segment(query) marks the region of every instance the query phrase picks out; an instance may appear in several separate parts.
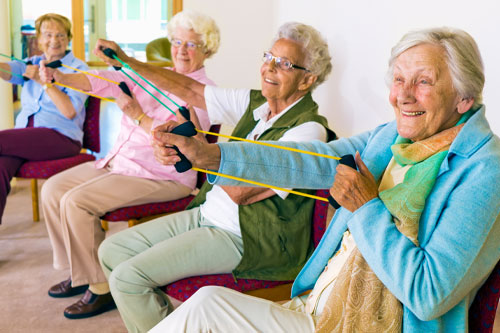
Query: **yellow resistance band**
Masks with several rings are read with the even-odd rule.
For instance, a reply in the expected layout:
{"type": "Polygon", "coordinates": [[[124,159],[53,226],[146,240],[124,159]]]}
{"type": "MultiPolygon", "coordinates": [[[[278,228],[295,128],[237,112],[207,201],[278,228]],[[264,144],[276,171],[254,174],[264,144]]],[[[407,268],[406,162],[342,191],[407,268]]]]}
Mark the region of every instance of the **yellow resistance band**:
{"type": "Polygon", "coordinates": [[[340,160],[341,158],[339,157],[322,154],[303,150],[296,149],[268,143],[267,142],[250,140],[222,134],[205,131],[197,129],[196,130],[196,131],[204,134],[217,136],[235,140],[257,144],[271,147],[290,151],[302,153],[316,156],[323,157],[336,160],[340,160]]]}
{"type": "Polygon", "coordinates": [[[301,196],[308,197],[314,199],[323,201],[328,202],[328,199],[326,198],[321,197],[305,193],[287,189],[278,187],[271,185],[244,179],[211,171],[203,169],[201,169],[193,167],[193,170],[209,174],[239,181],[263,187],[265,187],[278,190],[283,191],[301,196]]]}
{"type": "Polygon", "coordinates": [[[104,80],[114,84],[119,85],[119,82],[103,77],[99,76],[83,70],[66,65],[61,63],[61,66],[77,71],[85,74],[88,75],[104,80]]]}
{"type": "Polygon", "coordinates": [[[57,82],[53,82],[53,84],[67,88],[83,93],[88,95],[94,97],[110,102],[115,103],[115,101],[114,100],[99,96],[92,94],[87,92],[70,86],[57,82]]]}

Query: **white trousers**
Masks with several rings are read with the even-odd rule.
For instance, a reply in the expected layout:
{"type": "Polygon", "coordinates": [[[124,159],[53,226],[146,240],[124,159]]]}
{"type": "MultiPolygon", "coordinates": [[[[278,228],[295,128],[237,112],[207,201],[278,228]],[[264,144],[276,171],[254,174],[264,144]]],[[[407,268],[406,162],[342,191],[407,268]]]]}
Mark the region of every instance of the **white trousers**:
{"type": "Polygon", "coordinates": [[[214,333],[219,332],[224,333],[229,332],[233,333],[240,332],[248,333],[253,332],[294,333],[292,332],[303,333],[314,332],[315,324],[312,315],[292,310],[271,301],[243,294],[227,288],[212,286],[205,286],[198,291],[178,308],[148,332],[154,333],[173,332],[207,332],[214,333]]]}

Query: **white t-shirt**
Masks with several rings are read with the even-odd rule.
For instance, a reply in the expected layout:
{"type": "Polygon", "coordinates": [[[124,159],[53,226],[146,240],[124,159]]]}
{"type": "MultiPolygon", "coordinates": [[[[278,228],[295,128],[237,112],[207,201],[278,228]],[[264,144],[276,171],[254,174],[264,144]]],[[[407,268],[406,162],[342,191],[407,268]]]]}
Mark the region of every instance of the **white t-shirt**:
{"type": "MultiPolygon", "coordinates": [[[[246,111],[250,102],[250,89],[229,89],[206,85],[204,92],[207,111],[211,124],[224,124],[234,127],[238,122],[246,111]]],[[[207,219],[214,225],[223,229],[231,232],[241,237],[239,221],[238,206],[227,194],[220,186],[215,185],[206,195],[206,201],[200,207],[200,211],[203,217],[207,219]]],[[[320,124],[316,122],[307,122],[291,129],[285,132],[284,135],[277,141],[305,141],[320,140],[326,143],[327,137],[327,133],[325,128],[320,124]]],[[[266,121],[269,111],[268,102],[253,110],[254,118],[258,123],[246,138],[253,140],[257,140],[262,133],[269,128],[284,114],[297,103],[301,100],[300,99],[279,114],[266,121]]],[[[274,190],[284,200],[287,196],[289,192],[274,190]]]]}

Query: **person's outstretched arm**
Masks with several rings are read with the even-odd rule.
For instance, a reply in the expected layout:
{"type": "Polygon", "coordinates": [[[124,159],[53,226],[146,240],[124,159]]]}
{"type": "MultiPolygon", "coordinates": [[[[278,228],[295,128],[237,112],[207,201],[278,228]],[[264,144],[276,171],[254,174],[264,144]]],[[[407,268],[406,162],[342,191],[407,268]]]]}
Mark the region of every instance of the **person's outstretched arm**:
{"type": "Polygon", "coordinates": [[[0,78],[7,81],[10,80],[12,75],[9,73],[3,71],[6,71],[11,72],[11,68],[10,68],[9,64],[5,63],[1,62],[3,63],[0,63],[0,67],[1,71],[0,72],[0,78]]]}
{"type": "Polygon", "coordinates": [[[77,73],[74,74],[64,73],[56,69],[51,68],[45,66],[48,61],[44,60],[40,62],[39,74],[42,84],[50,84],[54,80],[57,82],[82,90],[86,91],[90,91],[92,88],[90,82],[85,74],[77,73]]]}
{"type": "Polygon", "coordinates": [[[118,58],[127,64],[138,73],[143,76],[154,84],[160,89],[168,91],[184,100],[191,105],[202,109],[206,109],[204,94],[205,85],[197,81],[186,76],[167,69],[147,64],[127,56],[119,46],[115,42],[102,39],[99,39],[94,49],[94,54],[111,66],[117,66],[122,67],[122,64],[116,60],[110,58],[102,52],[108,48],[115,51],[118,58]]]}

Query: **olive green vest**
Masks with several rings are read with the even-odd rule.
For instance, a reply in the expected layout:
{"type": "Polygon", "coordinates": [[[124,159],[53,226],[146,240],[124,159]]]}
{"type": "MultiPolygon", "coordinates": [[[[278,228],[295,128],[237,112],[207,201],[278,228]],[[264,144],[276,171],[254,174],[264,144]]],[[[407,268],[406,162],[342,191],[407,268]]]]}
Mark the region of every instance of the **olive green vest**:
{"type": "MultiPolygon", "coordinates": [[[[313,246],[311,239],[311,224],[314,205],[314,199],[291,194],[284,200],[276,195],[261,201],[248,205],[239,205],[239,218],[244,250],[240,263],[233,271],[234,278],[248,278],[266,280],[290,280],[294,279],[312,252],[313,246]]],[[[328,129],[327,120],[318,114],[318,106],[313,100],[309,92],[303,99],[284,114],[267,130],[257,140],[278,140],[288,130],[301,124],[312,121],[320,123],[327,129],[329,141],[335,139],[335,133],[328,129]]],[[[253,111],[266,102],[260,91],[252,90],[250,94],[250,102],[247,110],[234,129],[232,136],[244,138],[253,130],[257,123],[254,119],[253,111]]],[[[213,186],[205,182],[199,193],[191,203],[187,209],[199,206],[206,200],[206,194],[213,186]]],[[[308,193],[314,193],[314,190],[299,190],[308,193]]]]}

